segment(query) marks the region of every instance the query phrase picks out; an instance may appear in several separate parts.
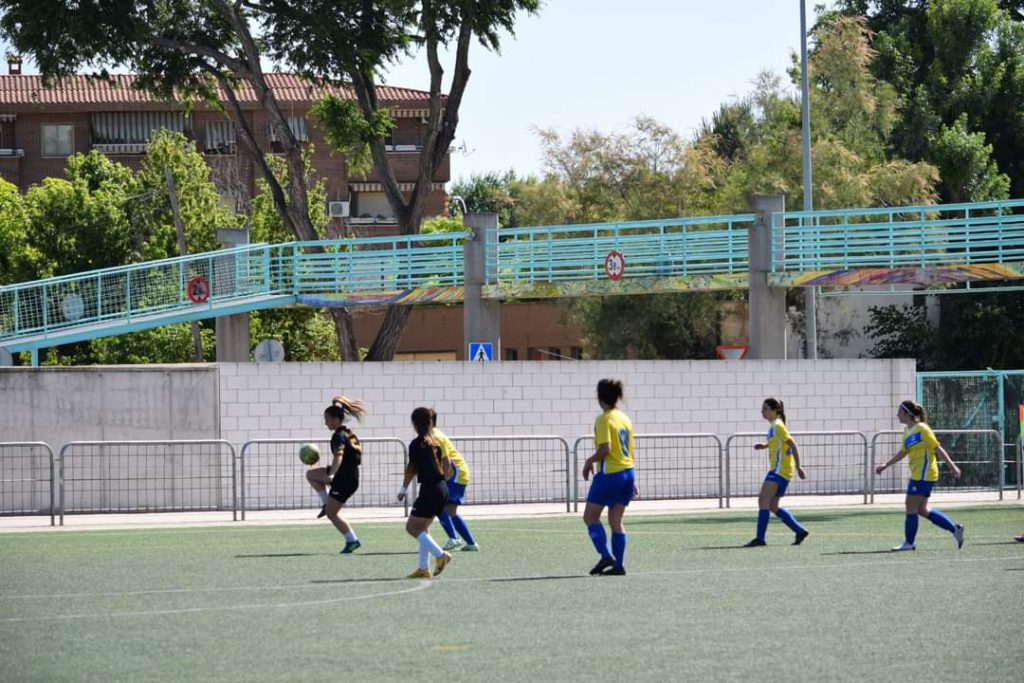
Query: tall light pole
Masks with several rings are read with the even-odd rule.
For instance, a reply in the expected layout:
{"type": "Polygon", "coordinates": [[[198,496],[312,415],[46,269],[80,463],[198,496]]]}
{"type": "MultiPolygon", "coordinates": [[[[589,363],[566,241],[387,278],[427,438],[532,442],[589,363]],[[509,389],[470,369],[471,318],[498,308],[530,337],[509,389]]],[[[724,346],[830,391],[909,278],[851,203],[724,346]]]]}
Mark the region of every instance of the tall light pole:
{"type": "MultiPolygon", "coordinates": [[[[801,63],[803,175],[803,211],[808,212],[813,210],[810,124],[809,78],[807,60],[807,36],[805,0],[800,0],[801,63]]],[[[816,326],[816,291],[813,286],[805,288],[805,321],[806,355],[807,359],[817,359],[816,326]]],[[[804,224],[811,225],[811,219],[805,217],[804,224]]]]}

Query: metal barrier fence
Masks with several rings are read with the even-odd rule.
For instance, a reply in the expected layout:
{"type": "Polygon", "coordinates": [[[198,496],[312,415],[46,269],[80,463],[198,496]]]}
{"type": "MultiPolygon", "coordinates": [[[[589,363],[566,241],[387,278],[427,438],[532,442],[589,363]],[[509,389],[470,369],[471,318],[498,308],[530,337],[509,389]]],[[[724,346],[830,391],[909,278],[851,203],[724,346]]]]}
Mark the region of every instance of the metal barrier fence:
{"type": "MultiPolygon", "coordinates": [[[[665,434],[635,434],[634,438],[637,454],[638,486],[642,500],[687,499],[718,498],[719,508],[723,507],[725,493],[723,447],[718,435],[703,433],[669,433],[665,434]]],[[[593,437],[578,437],[573,446],[573,493],[574,509],[578,509],[578,502],[586,499],[589,483],[584,481],[581,495],[579,482],[582,476],[580,447],[590,450],[593,437]]]]}
{"type": "Polygon", "coordinates": [[[464,457],[471,474],[471,484],[467,487],[466,498],[468,502],[482,504],[532,503],[565,502],[566,512],[570,511],[573,475],[570,470],[570,451],[568,443],[563,437],[551,435],[525,436],[480,436],[458,437],[448,437],[464,457]]]}
{"type": "Polygon", "coordinates": [[[1018,437],[1016,445],[1016,466],[1017,498],[1019,501],[1022,497],[1022,475],[1024,475],[1024,433],[1018,437]]]}
{"type": "MultiPolygon", "coordinates": [[[[997,490],[1001,501],[1005,482],[1004,459],[1000,433],[995,430],[933,430],[951,458],[961,468],[962,477],[955,487],[958,491],[981,490],[997,490]],[[975,447],[979,441],[989,441],[989,449],[975,447]],[[944,436],[953,437],[948,439],[940,438],[944,436]]],[[[902,431],[892,430],[875,433],[871,441],[871,462],[870,466],[871,488],[870,502],[874,502],[875,493],[900,493],[905,491],[907,482],[906,459],[898,470],[891,469],[881,475],[875,475],[875,467],[886,461],[902,447],[902,431]],[[884,455],[878,453],[880,445],[889,446],[884,455]]],[[[939,477],[937,488],[954,488],[943,462],[939,459],[939,477]]]]}
{"type": "Polygon", "coordinates": [[[235,452],[230,442],[220,440],[170,440],[166,441],[90,441],[70,442],[61,448],[59,459],[60,522],[63,526],[65,513],[156,512],[216,511],[231,509],[233,519],[237,519],[235,452]]]}
{"type": "Polygon", "coordinates": [[[49,514],[51,526],[55,525],[56,508],[55,499],[56,494],[54,456],[52,448],[44,442],[0,442],[0,515],[32,515],[49,514]]]}
{"type": "MultiPolygon", "coordinates": [[[[801,465],[808,475],[806,480],[794,480],[795,485],[787,490],[787,495],[821,495],[862,494],[866,505],[869,493],[869,466],[868,439],[861,431],[808,431],[791,433],[798,445],[801,465]]],[[[731,498],[737,496],[757,496],[768,467],[768,461],[765,451],[753,451],[753,443],[765,441],[765,432],[744,432],[730,435],[725,442],[726,507],[730,507],[731,498]],[[738,450],[733,444],[738,439],[749,446],[738,450]]]]}
{"type": "MultiPolygon", "coordinates": [[[[239,456],[241,520],[245,520],[247,511],[290,509],[318,510],[322,504],[305,477],[307,469],[298,458],[299,447],[306,443],[315,444],[324,455],[316,466],[325,466],[330,453],[330,439],[317,437],[304,439],[262,439],[249,441],[242,446],[239,456]]],[[[407,512],[409,504],[398,502],[395,495],[402,480],[407,456],[407,446],[401,439],[387,437],[359,439],[363,449],[359,488],[347,503],[346,507],[400,507],[407,512]]]]}

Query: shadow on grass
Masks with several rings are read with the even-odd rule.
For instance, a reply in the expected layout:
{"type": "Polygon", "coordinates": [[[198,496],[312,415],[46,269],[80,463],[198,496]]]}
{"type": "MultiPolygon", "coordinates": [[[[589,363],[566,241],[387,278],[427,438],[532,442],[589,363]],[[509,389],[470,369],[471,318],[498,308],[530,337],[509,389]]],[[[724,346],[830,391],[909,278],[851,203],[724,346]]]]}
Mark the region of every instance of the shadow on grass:
{"type": "Polygon", "coordinates": [[[327,553],[323,552],[319,553],[307,553],[297,552],[295,553],[278,553],[256,554],[235,555],[235,559],[254,559],[279,558],[302,557],[327,556],[334,554],[335,553],[327,553]]]}
{"type": "Polygon", "coordinates": [[[349,584],[368,583],[393,582],[406,582],[410,580],[404,576],[390,576],[388,577],[372,577],[358,578],[336,579],[324,579],[312,580],[309,582],[313,584],[324,585],[349,584]]]}
{"type": "Polygon", "coordinates": [[[760,547],[767,547],[763,546],[748,547],[742,544],[738,545],[712,546],[704,546],[696,548],[699,550],[747,550],[756,551],[760,547]]]}
{"type": "Polygon", "coordinates": [[[1016,545],[1022,545],[1021,543],[1013,540],[1008,541],[988,542],[969,542],[968,545],[973,546],[993,546],[1016,545]]]}
{"type": "Polygon", "coordinates": [[[832,556],[855,555],[891,554],[897,554],[890,550],[886,549],[880,549],[876,550],[846,551],[821,553],[822,556],[832,556]]]}
{"type": "Polygon", "coordinates": [[[591,577],[584,575],[550,575],[548,576],[538,576],[516,577],[493,578],[488,580],[492,582],[511,582],[534,581],[540,581],[566,579],[588,579],[591,577]]]}

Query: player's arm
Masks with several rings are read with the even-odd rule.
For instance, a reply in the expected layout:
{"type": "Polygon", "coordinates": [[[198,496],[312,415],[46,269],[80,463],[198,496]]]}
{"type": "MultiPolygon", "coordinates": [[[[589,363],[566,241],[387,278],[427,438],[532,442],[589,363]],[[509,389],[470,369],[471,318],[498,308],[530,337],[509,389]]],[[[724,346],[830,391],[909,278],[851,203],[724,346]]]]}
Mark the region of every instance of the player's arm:
{"type": "Polygon", "coordinates": [[[939,456],[948,466],[951,474],[954,479],[959,479],[961,475],[961,470],[954,462],[949,455],[941,445],[937,445],[935,449],[936,452],[939,456]]]}
{"type": "Polygon", "coordinates": [[[610,443],[602,443],[597,448],[594,454],[585,461],[583,469],[583,476],[584,480],[588,480],[591,472],[593,471],[594,465],[604,461],[610,453],[610,443]]]}
{"type": "Polygon", "coordinates": [[[397,499],[401,501],[405,500],[407,488],[417,473],[417,468],[411,457],[406,466],[403,479],[403,482],[397,494],[397,499]]]}
{"type": "Polygon", "coordinates": [[[333,455],[333,461],[326,467],[326,472],[328,479],[332,478],[339,469],[343,460],[343,449],[338,449],[333,455]]]}
{"type": "Polygon", "coordinates": [[[785,441],[787,447],[792,454],[797,474],[802,479],[806,478],[806,474],[801,465],[799,450],[797,443],[791,437],[785,441]]]}
{"type": "Polygon", "coordinates": [[[876,474],[881,474],[884,470],[903,459],[907,454],[906,448],[902,446],[899,452],[882,465],[879,465],[876,469],[876,474]]]}

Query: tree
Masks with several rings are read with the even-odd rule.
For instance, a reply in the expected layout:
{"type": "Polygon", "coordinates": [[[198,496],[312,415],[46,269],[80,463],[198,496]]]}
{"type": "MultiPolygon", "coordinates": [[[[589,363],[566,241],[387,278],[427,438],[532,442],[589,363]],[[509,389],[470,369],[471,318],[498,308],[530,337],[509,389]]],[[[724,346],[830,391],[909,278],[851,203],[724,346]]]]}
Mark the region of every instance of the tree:
{"type": "MultiPolygon", "coordinates": [[[[46,78],[69,74],[85,66],[125,66],[139,74],[138,86],[168,97],[175,93],[221,102],[234,120],[242,144],[247,148],[268,185],[283,221],[298,239],[312,240],[318,237],[309,217],[300,147],[263,72],[261,60],[269,57],[311,78],[340,85],[354,93],[359,109],[340,102],[319,109],[329,136],[358,162],[367,149],[404,234],[417,232],[434,172],[445,158],[458,123],[459,108],[470,74],[468,54],[474,38],[490,49],[499,48],[499,31],[511,31],[518,11],[536,12],[538,0],[450,0],[443,2],[320,0],[296,3],[289,0],[116,0],[82,3],[65,0],[0,0],[0,28],[20,52],[32,55],[46,78]],[[403,197],[389,164],[383,135],[389,120],[380,107],[376,86],[385,68],[414,46],[424,47],[431,75],[428,129],[419,163],[419,177],[409,198],[403,197]],[[250,87],[269,117],[277,138],[282,142],[289,173],[287,192],[277,182],[239,105],[239,88],[250,87]],[[455,44],[455,62],[447,95],[442,94],[441,48],[455,44]]],[[[368,357],[373,360],[391,359],[408,317],[407,307],[391,307],[368,357]]],[[[336,317],[342,358],[357,361],[351,315],[343,308],[330,311],[336,317]]]]}
{"type": "MultiPolygon", "coordinates": [[[[356,105],[328,96],[316,112],[332,146],[354,158],[365,155],[373,159],[374,167],[403,234],[416,234],[424,217],[425,202],[434,176],[446,157],[457,128],[461,103],[470,77],[469,50],[474,39],[490,50],[500,49],[500,31],[512,33],[517,14],[536,12],[539,0],[444,0],[433,2],[396,1],[387,3],[324,0],[296,3],[286,0],[268,0],[260,5],[268,10],[263,18],[266,38],[272,55],[310,78],[349,83],[355,94],[356,105]],[[389,126],[378,99],[376,85],[388,65],[413,46],[423,47],[430,75],[427,127],[418,162],[418,176],[409,197],[402,194],[390,163],[381,132],[389,126]],[[454,59],[447,94],[441,91],[445,73],[440,58],[442,48],[454,47],[454,59]]],[[[412,309],[393,305],[387,309],[381,328],[367,355],[367,361],[392,359],[412,309]]]]}
{"type": "Polygon", "coordinates": [[[30,223],[23,197],[16,186],[0,178],[0,284],[10,284],[29,279],[37,267],[37,262],[40,258],[39,252],[29,245],[27,239],[30,223]]]}

